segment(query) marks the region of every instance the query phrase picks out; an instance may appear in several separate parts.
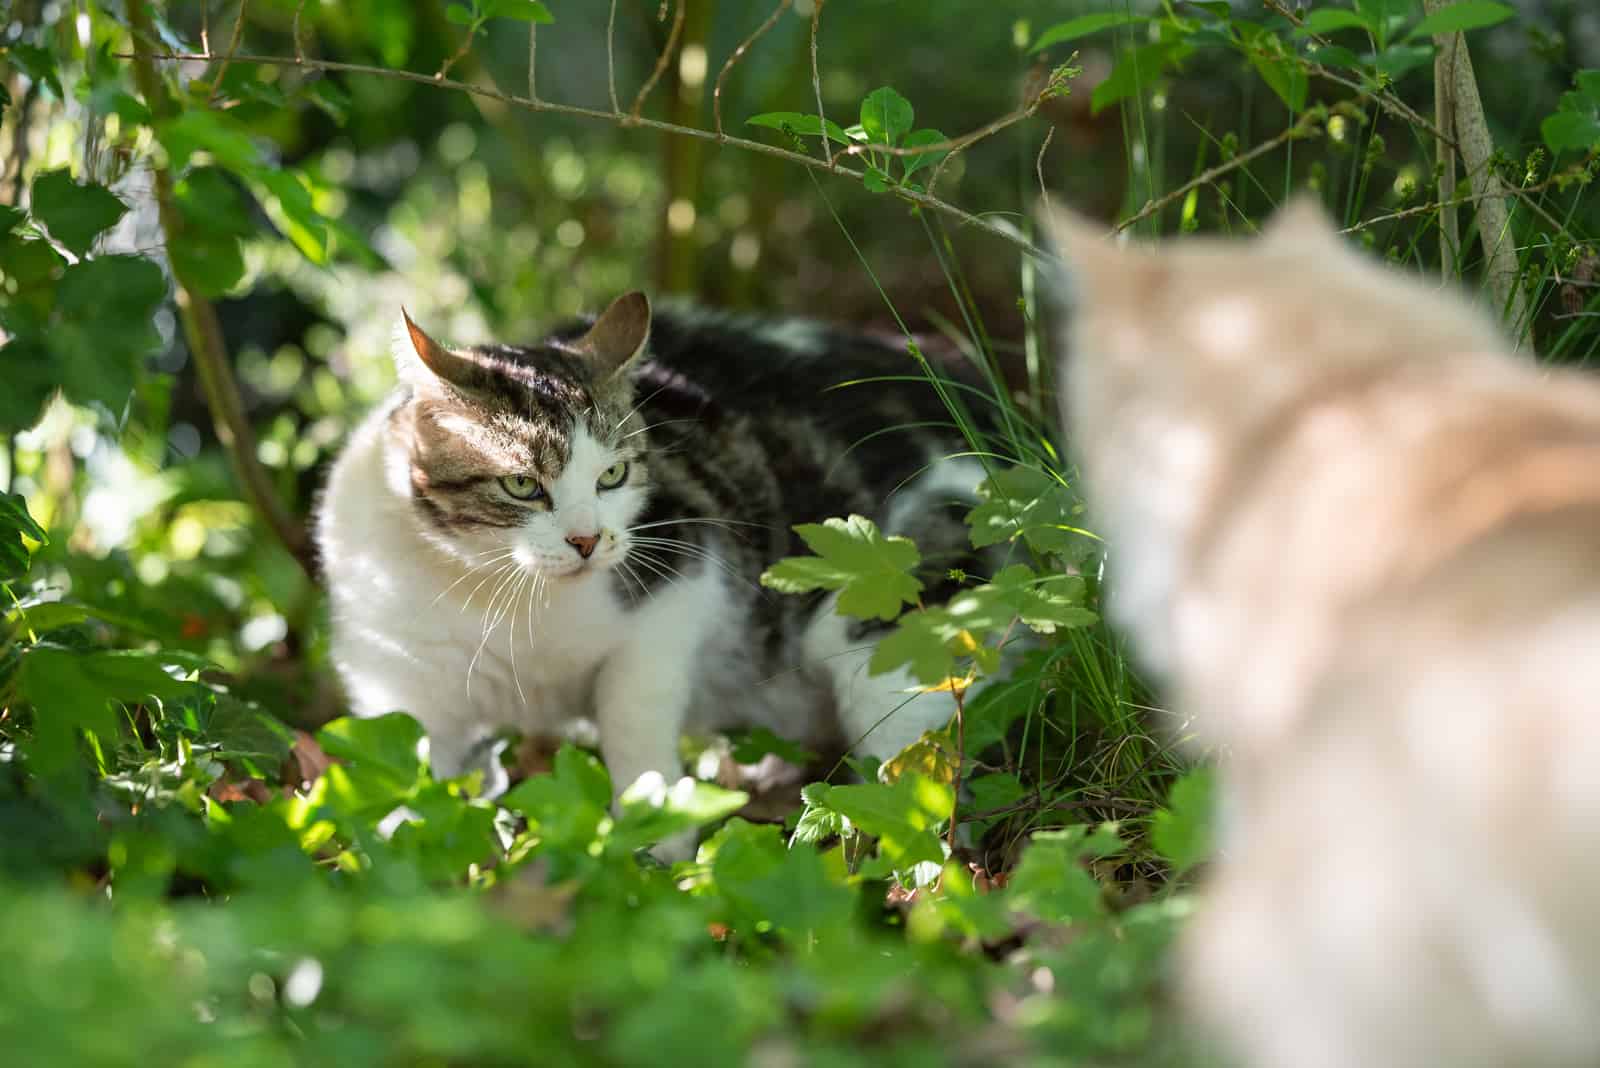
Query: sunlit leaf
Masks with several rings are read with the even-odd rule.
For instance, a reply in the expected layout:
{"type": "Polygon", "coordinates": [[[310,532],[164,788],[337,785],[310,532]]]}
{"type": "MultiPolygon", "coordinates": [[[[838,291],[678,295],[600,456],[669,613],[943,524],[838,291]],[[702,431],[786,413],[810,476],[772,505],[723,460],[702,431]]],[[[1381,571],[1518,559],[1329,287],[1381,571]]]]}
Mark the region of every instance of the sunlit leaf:
{"type": "Polygon", "coordinates": [[[19,495],[0,492],[0,579],[13,578],[27,571],[31,557],[23,541],[24,536],[40,544],[47,541],[45,532],[28,513],[25,500],[19,495]]]}
{"type": "Polygon", "coordinates": [[[1157,811],[1152,821],[1151,843],[1159,854],[1171,864],[1175,872],[1182,873],[1209,856],[1212,848],[1216,785],[1214,769],[1202,766],[1187,773],[1173,785],[1166,807],[1157,811]]]}
{"type": "Polygon", "coordinates": [[[863,100],[860,107],[860,122],[871,142],[877,144],[897,145],[911,129],[914,118],[914,112],[908,100],[892,87],[884,86],[872,91],[863,100]]]}
{"type": "Polygon", "coordinates": [[[794,528],[816,556],[785,558],[762,573],[762,585],[788,593],[804,593],[819,589],[839,591],[838,612],[859,618],[894,620],[905,605],[914,604],[923,585],[911,572],[921,560],[914,542],[900,536],[884,536],[870,519],[855,514],[846,519],[830,518],[822,524],[802,524],[794,528]]]}
{"type": "Polygon", "coordinates": [[[1491,0],[1456,0],[1452,3],[1426,16],[1407,32],[1406,38],[1464,32],[1499,24],[1515,16],[1516,10],[1509,5],[1491,0]]]}
{"type": "Polygon", "coordinates": [[[1083,15],[1048,27],[1032,45],[1029,52],[1037,52],[1053,45],[1078,39],[1108,29],[1147,22],[1149,17],[1116,12],[1083,15]]]}

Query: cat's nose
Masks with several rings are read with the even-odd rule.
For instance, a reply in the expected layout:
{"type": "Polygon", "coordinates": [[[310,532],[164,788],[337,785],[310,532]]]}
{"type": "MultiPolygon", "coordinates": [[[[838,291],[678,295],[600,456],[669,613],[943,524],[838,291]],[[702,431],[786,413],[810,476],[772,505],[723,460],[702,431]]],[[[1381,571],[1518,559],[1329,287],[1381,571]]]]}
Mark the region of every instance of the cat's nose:
{"type": "Polygon", "coordinates": [[[599,540],[597,535],[583,535],[569,534],[565,539],[568,544],[574,547],[582,558],[587,559],[591,556],[599,540]]]}

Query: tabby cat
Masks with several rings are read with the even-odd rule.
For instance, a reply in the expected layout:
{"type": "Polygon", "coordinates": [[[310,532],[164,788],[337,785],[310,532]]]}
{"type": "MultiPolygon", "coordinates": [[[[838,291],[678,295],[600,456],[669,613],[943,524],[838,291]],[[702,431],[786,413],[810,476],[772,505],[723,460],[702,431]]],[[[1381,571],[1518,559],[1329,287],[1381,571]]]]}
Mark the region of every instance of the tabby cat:
{"type": "Polygon", "coordinates": [[[1578,373],[1542,369],[1516,355],[1492,321],[1453,292],[1364,258],[1333,231],[1314,204],[1298,203],[1249,243],[1196,238],[1158,249],[1112,247],[1095,227],[1048,208],[1078,304],[1066,337],[1066,413],[1118,582],[1109,609],[1168,683],[1179,714],[1222,749],[1229,831],[1186,951],[1187,995],[1251,1065],[1303,1068],[1600,1064],[1600,550],[1600,383],[1578,373]]]}
{"type": "Polygon", "coordinates": [[[834,613],[832,599],[779,596],[758,586],[761,571],[781,557],[805,552],[792,526],[856,512],[916,539],[930,561],[968,542],[952,503],[970,495],[980,476],[970,461],[942,459],[964,448],[928,383],[881,381],[913,372],[902,349],[807,322],[760,322],[682,309],[655,315],[644,295],[631,292],[592,321],[557,330],[532,346],[445,347],[406,318],[396,344],[400,386],[358,429],[337,462],[323,500],[317,533],[332,597],[334,657],[356,715],[408,711],[426,727],[436,776],[486,770],[491,791],[503,785],[495,741],[504,729],[549,736],[577,721],[593,721],[604,760],[619,791],[645,774],[680,775],[679,737],[686,727],[764,726],[804,744],[841,740],[865,754],[887,757],[951,715],[947,695],[916,694],[909,676],[867,674],[871,638],[834,613]]]}

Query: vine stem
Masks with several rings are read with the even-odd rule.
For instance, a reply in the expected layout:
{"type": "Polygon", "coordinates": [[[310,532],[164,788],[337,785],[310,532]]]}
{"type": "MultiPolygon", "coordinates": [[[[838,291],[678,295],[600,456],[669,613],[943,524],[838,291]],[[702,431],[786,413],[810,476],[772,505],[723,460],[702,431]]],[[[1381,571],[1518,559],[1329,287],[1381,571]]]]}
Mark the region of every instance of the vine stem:
{"type": "MultiPolygon", "coordinates": [[[[172,272],[176,306],[217,435],[228,454],[245,496],[269,529],[310,578],[317,574],[311,547],[304,527],[294,520],[280,502],[269,477],[257,458],[256,443],[230,364],[220,321],[213,303],[191,289],[175,266],[172,272]]],[[[172,114],[172,106],[155,67],[155,56],[148,50],[153,31],[145,0],[126,0],[126,11],[133,34],[133,75],[149,109],[159,118],[172,114]]],[[[169,248],[184,224],[174,201],[172,178],[165,166],[152,166],[153,185],[161,226],[169,248]]]]}
{"type": "Polygon", "coordinates": [[[954,683],[951,688],[956,706],[956,737],[957,753],[952,778],[952,807],[950,821],[947,833],[947,845],[953,855],[956,847],[956,834],[959,823],[959,810],[965,752],[964,723],[964,695],[966,687],[964,683],[954,683]]]}
{"type": "MultiPolygon", "coordinates": [[[[448,91],[458,91],[531,112],[556,114],[642,128],[720,144],[781,159],[805,167],[860,180],[863,172],[833,164],[825,154],[822,158],[735,136],[720,136],[714,131],[618,112],[516,96],[489,87],[410,71],[310,58],[302,60],[282,56],[247,54],[237,56],[235,61],[283,67],[296,66],[307,69],[401,80],[448,91]]],[[[900,199],[950,217],[965,225],[1007,242],[1027,254],[1043,257],[1047,255],[1018,231],[1000,227],[945,200],[909,189],[897,188],[892,192],[900,199]]],[[[150,61],[189,61],[206,58],[198,54],[179,52],[145,54],[150,61]]],[[[134,58],[127,53],[115,53],[120,58],[134,58]]]]}

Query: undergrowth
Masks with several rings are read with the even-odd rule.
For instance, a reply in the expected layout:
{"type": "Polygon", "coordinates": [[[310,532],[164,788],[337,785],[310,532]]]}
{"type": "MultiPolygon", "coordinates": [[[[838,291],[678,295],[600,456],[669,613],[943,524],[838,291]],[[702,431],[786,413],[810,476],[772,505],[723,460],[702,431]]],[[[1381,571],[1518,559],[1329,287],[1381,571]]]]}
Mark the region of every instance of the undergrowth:
{"type": "MultiPolygon", "coordinates": [[[[302,526],[316,474],[352,419],[387,383],[309,327],[302,347],[229,353],[223,302],[293,289],[336,320],[343,299],[389,269],[396,242],[357,222],[365,178],[339,157],[286,154],[293,116],[361,121],[399,80],[400,23],[301,4],[259,14],[242,3],[225,53],[220,14],[130,1],[119,10],[86,5],[13,26],[0,142],[25,146],[0,213],[0,429],[5,436],[0,538],[0,1046],[15,1064],[480,1065],[531,1063],[1206,1063],[1169,1008],[1168,950],[1195,904],[1188,880],[1210,851],[1211,773],[1180,754],[1183,736],[1103,621],[1105,547],[1078,499],[1053,385],[1056,278],[1032,244],[1031,204],[1083,162],[1053,141],[1106,116],[1121,128],[1115,152],[1093,162],[1119,173],[1117,230],[1249,232],[1296,188],[1310,187],[1376,255],[1488,290],[1511,331],[1549,359],[1587,364],[1600,346],[1593,244],[1600,74],[1589,69],[1550,85],[1561,42],[1501,4],[1464,0],[1428,17],[1404,0],[1240,10],[1223,3],[1073,5],[1074,18],[1016,19],[1008,32],[1034,73],[1016,111],[959,136],[918,124],[909,98],[888,85],[858,94],[850,126],[822,114],[823,81],[803,62],[778,110],[723,113],[726,76],[771,31],[815,50],[821,4],[732,27],[742,43],[716,75],[715,131],[650,117],[656,79],[687,92],[670,58],[697,25],[662,6],[663,52],[627,110],[605,38],[612,109],[556,105],[537,95],[532,56],[570,17],[533,0],[473,0],[442,16],[462,33],[423,84],[492,106],[663,129],[800,167],[852,253],[851,285],[875,290],[907,341],[906,379],[937,389],[986,474],[968,521],[974,546],[1003,559],[989,574],[963,574],[945,603],[924,600],[916,546],[848,516],[801,531],[815,555],[773,563],[770,595],[839,590],[841,611],[894,624],[872,660],[957,696],[960,716],[881,767],[856,761],[784,805],[724,787],[730,765],[814,756],[769,733],[687,741],[703,781],[636,784],[613,812],[607,771],[584,749],[519,750],[516,787],[490,802],[471,780],[435,781],[414,719],[344,719],[328,686],[319,593],[302,526]],[[1500,147],[1476,169],[1427,103],[1435,34],[1523,35],[1545,65],[1529,73],[1516,126],[1500,89],[1484,84],[1500,147]],[[859,233],[887,222],[938,273],[944,317],[905,307],[859,233]],[[529,29],[526,95],[468,78],[480,34],[529,29]],[[1008,211],[969,212],[947,198],[988,151],[1017,191],[1008,211]],[[664,869],[644,847],[691,827],[703,835],[697,858],[664,869]],[[1005,325],[975,278],[999,261],[1021,297],[1005,325]],[[970,361],[982,387],[948,376],[924,351],[937,340],[970,361]],[[320,59],[319,35],[389,66],[320,59]],[[170,351],[187,352],[203,404],[181,391],[170,351]],[[282,404],[253,420],[235,378],[282,404]],[[210,445],[187,420],[199,409],[215,422],[210,445]],[[1507,205],[1501,233],[1485,223],[1487,201],[1507,205]],[[1495,273],[1505,249],[1516,266],[1508,287],[1495,273]],[[254,56],[241,38],[282,50],[254,56]]],[[[490,187],[452,133],[460,197],[440,202],[419,181],[388,222],[428,253],[426,217],[481,243],[458,254],[520,269],[469,191],[490,187]]],[[[581,160],[552,143],[557,188],[580,189],[581,160]]],[[[631,268],[597,256],[590,285],[621,288],[631,268]]],[[[483,281],[463,301],[503,309],[505,289],[483,281]]],[[[926,18],[971,18],[935,4],[926,18]]]]}

